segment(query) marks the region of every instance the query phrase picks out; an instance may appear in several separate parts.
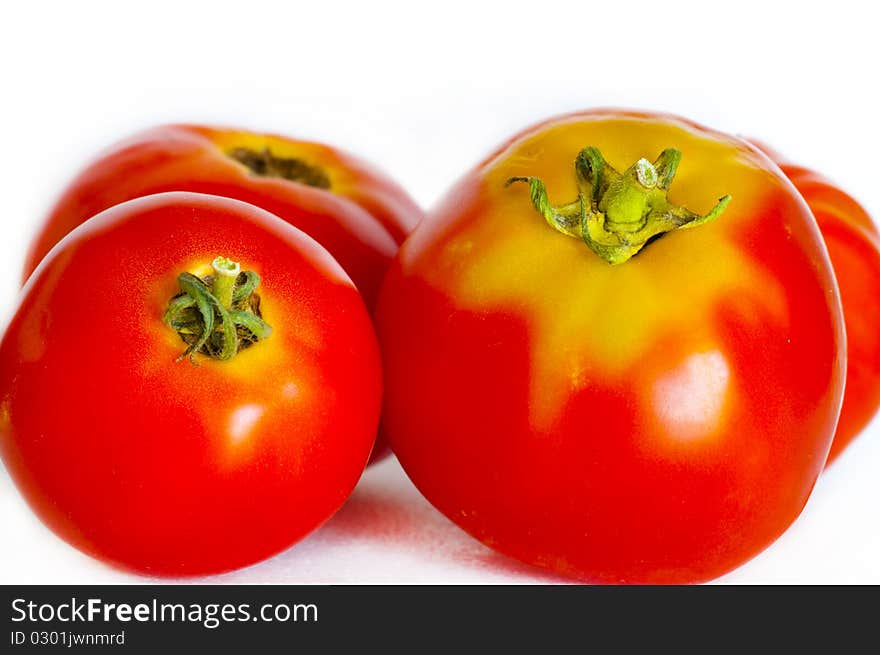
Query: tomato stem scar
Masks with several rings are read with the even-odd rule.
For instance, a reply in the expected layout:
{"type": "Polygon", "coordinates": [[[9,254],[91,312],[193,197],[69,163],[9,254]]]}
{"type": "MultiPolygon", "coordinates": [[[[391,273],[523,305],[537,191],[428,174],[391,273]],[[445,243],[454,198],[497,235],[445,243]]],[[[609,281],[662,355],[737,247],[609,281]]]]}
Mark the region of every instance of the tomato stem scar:
{"type": "Polygon", "coordinates": [[[673,147],[665,149],[653,163],[642,157],[621,174],[608,164],[597,147],[589,146],[580,151],[575,161],[575,171],[578,187],[578,200],[562,205],[554,206],[550,204],[544,182],[536,177],[512,177],[505,183],[528,182],[533,206],[553,228],[569,236],[582,239],[595,253],[611,264],[623,263],[640,251],[650,240],[675,229],[691,228],[708,223],[721,215],[731,199],[730,195],[723,196],[709,212],[702,216],[668,201],[667,194],[681,159],[681,152],[673,147]]]}
{"type": "Polygon", "coordinates": [[[262,318],[260,310],[260,296],[254,292],[262,279],[253,271],[242,271],[239,263],[224,257],[216,257],[212,263],[213,274],[203,279],[187,272],[182,273],[177,277],[181,292],[171,298],[162,320],[176,332],[187,345],[186,349],[176,360],[187,358],[194,364],[196,352],[218,360],[229,360],[242,350],[269,336],[273,330],[262,318]]]}
{"type": "Polygon", "coordinates": [[[257,150],[241,147],[236,147],[225,154],[248,169],[251,174],[261,177],[279,178],[322,189],[329,189],[331,185],[330,179],[326,172],[321,167],[307,163],[301,159],[280,157],[276,155],[267,147],[257,150]]]}

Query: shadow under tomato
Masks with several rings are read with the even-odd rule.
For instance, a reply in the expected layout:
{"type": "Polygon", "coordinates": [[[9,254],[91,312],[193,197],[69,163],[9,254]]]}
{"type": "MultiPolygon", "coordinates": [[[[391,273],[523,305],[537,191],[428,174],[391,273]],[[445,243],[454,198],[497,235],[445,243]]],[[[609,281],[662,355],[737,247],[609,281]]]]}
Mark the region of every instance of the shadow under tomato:
{"type": "Polygon", "coordinates": [[[324,538],[377,542],[393,550],[430,558],[434,563],[444,559],[451,564],[482,570],[508,577],[522,577],[522,582],[550,583],[571,582],[566,579],[535,567],[521,563],[489,548],[470,536],[450,521],[423,498],[404,474],[397,460],[392,457],[375,470],[369,470],[345,505],[316,534],[324,538]]]}
{"type": "Polygon", "coordinates": [[[516,561],[492,550],[461,530],[425,500],[406,476],[396,459],[392,456],[367,470],[345,505],[323,526],[299,543],[267,560],[248,567],[198,580],[221,584],[373,584],[564,583],[572,581],[516,561]]]}

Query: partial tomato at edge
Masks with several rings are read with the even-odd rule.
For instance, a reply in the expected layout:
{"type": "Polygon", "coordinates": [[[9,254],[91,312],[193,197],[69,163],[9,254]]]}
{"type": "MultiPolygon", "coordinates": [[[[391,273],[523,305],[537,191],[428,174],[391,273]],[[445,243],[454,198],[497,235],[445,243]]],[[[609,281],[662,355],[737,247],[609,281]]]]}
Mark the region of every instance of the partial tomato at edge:
{"type": "Polygon", "coordinates": [[[671,116],[598,109],[553,119],[516,135],[463,177],[410,236],[385,278],[376,314],[385,371],[384,425],[397,457],[416,486],[444,514],[482,542],[515,558],[589,582],[695,583],[717,577],[753,557],[781,534],[800,513],[825,462],[839,413],[845,372],[845,340],[837,285],[817,226],[802,198],[766,157],[742,141],[671,116]],[[653,206],[672,226],[692,220],[694,229],[673,229],[616,266],[602,260],[626,259],[630,233],[643,234],[636,219],[653,206]]]}
{"type": "Polygon", "coordinates": [[[880,406],[880,300],[880,233],[865,209],[852,197],[819,173],[794,164],[759,141],[749,139],[776,162],[802,195],[816,219],[826,244],[839,286],[847,334],[847,375],[841,415],[826,465],[830,465],[871,420],[880,406]]]}
{"type": "MultiPolygon", "coordinates": [[[[111,208],[73,231],[47,256],[26,284],[19,307],[0,344],[0,453],[15,483],[42,520],[60,536],[89,555],[140,572],[167,576],[213,573],[250,564],[287,548],[329,518],[347,498],[365,467],[378,426],[381,392],[380,359],[370,317],[357,290],[337,262],[314,240],[262,209],[227,198],[187,193],[167,193],[134,200],[111,208]],[[182,272],[211,281],[211,262],[220,255],[261,277],[253,295],[254,276],[232,276],[233,286],[189,280],[190,286],[212,288],[237,329],[230,335],[222,330],[221,311],[210,306],[219,323],[208,344],[223,358],[227,335],[242,344],[261,331],[257,318],[270,325],[272,333],[224,361],[196,353],[194,363],[179,357],[200,333],[198,304],[183,293],[182,272]]],[[[222,258],[213,278],[230,267],[222,258]]]]}

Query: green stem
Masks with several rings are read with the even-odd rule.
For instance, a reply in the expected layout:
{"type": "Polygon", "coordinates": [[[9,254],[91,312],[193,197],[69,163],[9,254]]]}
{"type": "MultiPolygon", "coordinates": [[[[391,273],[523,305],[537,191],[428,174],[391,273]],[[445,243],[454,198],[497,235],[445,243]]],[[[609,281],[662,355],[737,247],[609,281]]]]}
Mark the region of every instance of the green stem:
{"type": "Polygon", "coordinates": [[[556,206],[550,204],[544,183],[536,177],[515,177],[508,180],[507,185],[517,182],[528,182],[530,189],[530,198],[533,206],[553,228],[569,236],[582,239],[595,253],[611,264],[623,263],[640,251],[651,239],[675,229],[694,227],[705,224],[720,216],[730,201],[730,195],[723,196],[711,211],[702,216],[668,202],[667,193],[680,163],[681,152],[673,148],[665,149],[653,163],[641,158],[621,174],[608,164],[597,148],[590,146],[580,152],[575,161],[575,171],[578,187],[578,198],[574,202],[556,206]]]}
{"type": "Polygon", "coordinates": [[[234,286],[240,272],[240,268],[239,264],[224,257],[216,257],[212,263],[212,267],[214,274],[212,286],[212,292],[222,306],[226,309],[230,309],[232,306],[234,286]]]}
{"type": "Polygon", "coordinates": [[[213,275],[203,280],[187,272],[182,273],[177,277],[181,292],[170,300],[162,320],[176,332],[188,346],[178,359],[189,358],[193,363],[196,352],[220,360],[230,360],[241,350],[271,335],[271,328],[261,317],[259,296],[254,292],[260,282],[259,276],[250,270],[242,272],[238,263],[220,256],[212,262],[213,275]]]}

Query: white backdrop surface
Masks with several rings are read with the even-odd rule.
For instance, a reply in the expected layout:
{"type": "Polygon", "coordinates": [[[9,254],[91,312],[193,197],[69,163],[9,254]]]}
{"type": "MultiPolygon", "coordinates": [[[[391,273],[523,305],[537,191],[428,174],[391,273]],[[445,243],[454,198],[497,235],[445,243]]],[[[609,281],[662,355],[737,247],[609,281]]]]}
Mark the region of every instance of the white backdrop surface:
{"type": "MultiPolygon", "coordinates": [[[[595,106],[621,106],[674,112],[721,130],[760,137],[796,161],[825,172],[880,217],[877,157],[876,10],[864,2],[809,3],[543,2],[325,2],[109,2],[5,3],[0,11],[0,103],[4,148],[0,163],[4,235],[0,243],[0,313],[5,321],[14,309],[25,251],[39,221],[62,186],[98,150],[137,130],[165,122],[203,122],[278,132],[339,145],[378,163],[428,208],[458,176],[498,142],[528,124],[557,113],[595,106]]],[[[393,459],[369,470],[346,506],[320,530],[290,550],[256,566],[207,580],[219,582],[349,583],[458,583],[545,582],[558,580],[496,554],[469,538],[424,501],[393,459]]],[[[820,480],[801,518],[769,550],[718,581],[725,583],[880,583],[880,421],[875,421],[820,480]]],[[[0,583],[101,583],[151,581],[106,567],[62,543],[31,514],[4,470],[0,472],[0,583]]]]}

